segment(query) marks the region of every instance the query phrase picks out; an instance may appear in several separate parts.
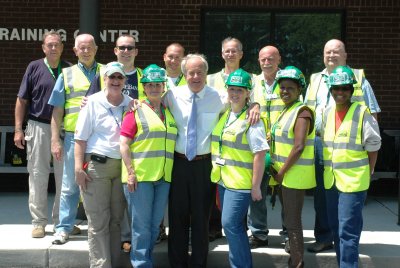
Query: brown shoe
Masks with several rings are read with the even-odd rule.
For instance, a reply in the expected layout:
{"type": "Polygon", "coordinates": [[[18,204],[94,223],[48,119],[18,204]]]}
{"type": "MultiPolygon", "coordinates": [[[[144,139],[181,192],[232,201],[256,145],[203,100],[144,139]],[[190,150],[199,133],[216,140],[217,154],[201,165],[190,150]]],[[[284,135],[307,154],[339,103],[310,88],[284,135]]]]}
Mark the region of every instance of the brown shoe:
{"type": "Polygon", "coordinates": [[[45,235],[45,230],[44,226],[36,225],[33,227],[32,234],[32,238],[43,238],[45,235]]]}
{"type": "Polygon", "coordinates": [[[333,248],[333,244],[330,242],[326,243],[320,242],[315,242],[311,244],[307,247],[307,249],[309,252],[316,253],[332,249],[333,248]]]}
{"type": "Polygon", "coordinates": [[[264,240],[262,240],[253,235],[252,234],[249,238],[249,244],[251,249],[255,249],[261,247],[267,247],[268,245],[268,239],[264,240]]]}
{"type": "Polygon", "coordinates": [[[78,227],[74,225],[73,229],[70,234],[71,235],[76,235],[81,234],[81,229],[78,227]]]}

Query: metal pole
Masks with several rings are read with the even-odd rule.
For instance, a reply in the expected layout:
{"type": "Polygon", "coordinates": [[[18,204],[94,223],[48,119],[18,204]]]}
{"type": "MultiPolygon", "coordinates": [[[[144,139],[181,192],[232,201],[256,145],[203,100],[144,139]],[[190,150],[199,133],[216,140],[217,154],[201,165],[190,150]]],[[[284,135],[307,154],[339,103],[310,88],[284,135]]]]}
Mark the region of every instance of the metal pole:
{"type": "Polygon", "coordinates": [[[96,42],[98,45],[99,39],[99,33],[100,17],[99,0],[80,0],[80,12],[79,29],[79,33],[88,33],[94,36],[96,42]]]}

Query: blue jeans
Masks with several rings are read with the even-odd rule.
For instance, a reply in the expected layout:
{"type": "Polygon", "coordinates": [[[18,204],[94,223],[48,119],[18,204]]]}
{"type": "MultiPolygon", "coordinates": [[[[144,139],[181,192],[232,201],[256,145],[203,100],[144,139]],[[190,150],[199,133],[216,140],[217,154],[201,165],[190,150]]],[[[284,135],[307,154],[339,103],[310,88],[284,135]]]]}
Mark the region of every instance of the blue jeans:
{"type": "Polygon", "coordinates": [[[363,220],[362,211],[367,194],[367,191],[347,193],[340,192],[334,185],[331,189],[327,190],[327,205],[329,212],[328,217],[330,226],[334,239],[335,249],[338,263],[341,268],[353,267],[357,268],[358,264],[359,250],[358,252],[359,242],[363,225],[363,220]]]}
{"type": "Polygon", "coordinates": [[[251,231],[252,235],[264,241],[268,239],[268,234],[269,232],[267,222],[267,198],[268,186],[269,176],[268,174],[264,174],[261,184],[260,188],[261,188],[262,199],[259,201],[250,201],[250,205],[248,210],[248,214],[247,221],[248,227],[251,231]]]}
{"type": "Polygon", "coordinates": [[[132,244],[130,256],[133,267],[154,267],[153,263],[152,254],[154,246],[159,234],[159,226],[164,214],[166,208],[170,186],[170,184],[163,179],[156,182],[139,182],[136,190],[129,193],[129,210],[131,214],[132,232],[132,244]]]}
{"type": "Polygon", "coordinates": [[[75,143],[74,138],[74,133],[70,132],[66,132],[64,140],[64,165],[61,191],[60,200],[59,223],[56,227],[57,232],[63,231],[69,233],[73,230],[74,225],[77,214],[77,210],[79,201],[80,194],[79,187],[75,181],[75,167],[74,148],[75,143]]]}
{"type": "Polygon", "coordinates": [[[333,241],[332,233],[329,227],[326,200],[326,191],[324,187],[324,181],[323,174],[324,170],[323,159],[323,147],[321,137],[315,136],[315,161],[316,187],[314,190],[314,198],[315,220],[314,235],[317,242],[325,243],[329,243],[333,241]]]}
{"type": "Polygon", "coordinates": [[[243,268],[248,267],[252,267],[252,257],[244,221],[250,204],[251,194],[234,191],[227,189],[220,185],[218,185],[220,196],[222,211],[221,221],[229,246],[229,258],[230,266],[234,268],[239,267],[243,268]]]}

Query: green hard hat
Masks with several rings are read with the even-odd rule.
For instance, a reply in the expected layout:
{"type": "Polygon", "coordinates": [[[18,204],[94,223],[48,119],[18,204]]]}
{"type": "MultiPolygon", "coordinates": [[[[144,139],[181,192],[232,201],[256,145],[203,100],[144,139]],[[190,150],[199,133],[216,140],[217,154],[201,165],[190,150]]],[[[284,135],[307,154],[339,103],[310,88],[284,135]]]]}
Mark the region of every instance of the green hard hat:
{"type": "Polygon", "coordinates": [[[226,82],[226,86],[233,86],[244,87],[248,89],[249,90],[251,90],[252,85],[251,78],[250,74],[243,70],[244,69],[239,68],[230,74],[226,82]]]}
{"type": "Polygon", "coordinates": [[[165,69],[162,68],[155,64],[152,64],[148,66],[143,70],[143,75],[140,81],[142,83],[160,82],[164,82],[168,79],[166,77],[166,73],[165,69]]]}
{"type": "Polygon", "coordinates": [[[297,67],[293,66],[287,66],[285,69],[281,70],[278,71],[275,79],[278,83],[281,79],[291,79],[297,81],[304,90],[306,87],[305,77],[304,75],[297,67]]]}
{"type": "Polygon", "coordinates": [[[332,86],[351,85],[357,83],[353,72],[351,68],[347,66],[338,66],[333,70],[328,79],[329,88],[330,90],[332,86]]]}

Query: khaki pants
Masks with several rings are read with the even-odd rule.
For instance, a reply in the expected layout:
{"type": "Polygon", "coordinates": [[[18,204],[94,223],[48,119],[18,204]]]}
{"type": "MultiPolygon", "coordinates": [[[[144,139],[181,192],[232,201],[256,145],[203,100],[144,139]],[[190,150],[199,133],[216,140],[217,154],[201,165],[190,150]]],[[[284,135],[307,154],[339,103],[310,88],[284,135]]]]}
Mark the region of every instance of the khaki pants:
{"type": "MultiPolygon", "coordinates": [[[[47,200],[49,175],[51,171],[51,165],[52,160],[51,149],[51,129],[50,124],[43,123],[32,120],[29,119],[25,133],[25,137],[27,149],[27,167],[29,174],[29,208],[32,218],[32,224],[37,225],[46,226],[48,222],[48,204],[47,200]]],[[[63,162],[54,160],[53,162],[56,192],[54,202],[52,213],[52,217],[54,225],[59,224],[59,211],[61,184],[63,169],[63,162]]]]}
{"type": "Polygon", "coordinates": [[[121,253],[120,225],[125,207],[125,202],[121,180],[121,160],[108,158],[106,163],[100,163],[90,160],[90,154],[85,154],[85,161],[89,162],[87,172],[93,181],[87,183],[87,190],[82,193],[83,201],[88,221],[88,239],[89,247],[90,267],[120,267],[121,253]]]}

